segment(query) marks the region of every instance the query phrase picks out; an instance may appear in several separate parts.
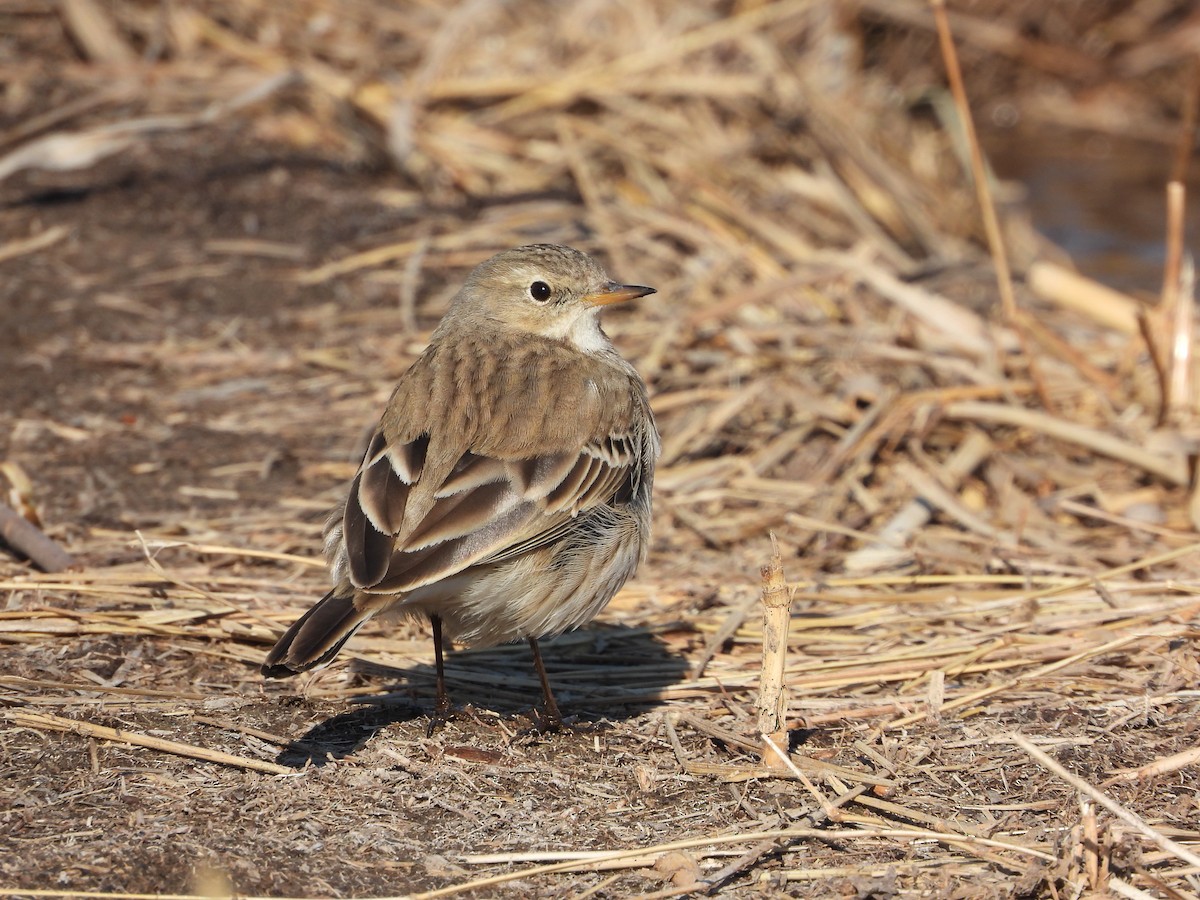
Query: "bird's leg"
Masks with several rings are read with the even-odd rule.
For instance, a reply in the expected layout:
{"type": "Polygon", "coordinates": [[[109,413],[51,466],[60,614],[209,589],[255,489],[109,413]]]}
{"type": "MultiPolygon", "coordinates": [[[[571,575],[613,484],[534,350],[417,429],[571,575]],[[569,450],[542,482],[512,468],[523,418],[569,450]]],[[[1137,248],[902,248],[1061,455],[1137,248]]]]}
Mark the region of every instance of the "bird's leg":
{"type": "Polygon", "coordinates": [[[435,656],[436,678],[436,698],[435,711],[444,716],[450,712],[450,703],[445,684],[444,668],[443,637],[442,619],[439,615],[433,614],[431,620],[435,656]]]}
{"type": "Polygon", "coordinates": [[[430,737],[435,729],[446,722],[450,718],[451,708],[449,699],[445,684],[444,667],[442,618],[438,615],[432,613],[430,617],[434,646],[436,674],[436,698],[434,712],[431,718],[427,732],[430,737]]]}
{"type": "Polygon", "coordinates": [[[536,638],[528,637],[528,642],[532,652],[533,661],[542,686],[545,704],[545,708],[541,722],[537,725],[539,731],[552,732],[560,731],[563,726],[563,721],[552,691],[536,638]]]}

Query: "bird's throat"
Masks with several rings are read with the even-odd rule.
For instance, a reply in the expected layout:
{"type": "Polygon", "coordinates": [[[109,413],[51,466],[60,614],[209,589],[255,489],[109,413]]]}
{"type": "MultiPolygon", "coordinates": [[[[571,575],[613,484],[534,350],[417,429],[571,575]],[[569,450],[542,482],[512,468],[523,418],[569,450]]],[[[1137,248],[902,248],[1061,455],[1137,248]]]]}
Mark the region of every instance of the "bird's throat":
{"type": "Polygon", "coordinates": [[[543,334],[547,337],[566,342],[579,351],[592,354],[602,354],[611,352],[613,348],[611,342],[600,326],[599,318],[595,310],[588,310],[573,320],[557,322],[543,334]]]}

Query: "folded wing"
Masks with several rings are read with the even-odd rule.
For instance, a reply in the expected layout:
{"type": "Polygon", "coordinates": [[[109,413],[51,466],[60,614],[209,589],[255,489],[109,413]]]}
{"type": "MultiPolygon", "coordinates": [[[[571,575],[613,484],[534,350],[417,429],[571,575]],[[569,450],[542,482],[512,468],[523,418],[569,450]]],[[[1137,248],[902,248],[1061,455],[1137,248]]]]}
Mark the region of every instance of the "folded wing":
{"type": "Polygon", "coordinates": [[[344,530],[351,580],[357,588],[374,593],[403,593],[440,580],[472,566],[509,559],[556,541],[580,513],[599,505],[624,502],[636,488],[640,475],[642,444],[635,434],[612,434],[587,442],[579,451],[503,459],[466,451],[447,464],[427,464],[430,437],[425,433],[400,446],[390,446],[381,428],[376,432],[352,486],[345,511],[344,530]]]}

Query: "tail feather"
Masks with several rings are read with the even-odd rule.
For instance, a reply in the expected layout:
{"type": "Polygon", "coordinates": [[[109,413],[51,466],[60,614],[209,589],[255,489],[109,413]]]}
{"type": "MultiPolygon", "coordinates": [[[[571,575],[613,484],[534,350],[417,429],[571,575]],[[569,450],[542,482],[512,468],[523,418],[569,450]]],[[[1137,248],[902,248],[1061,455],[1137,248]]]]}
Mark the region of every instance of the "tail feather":
{"type": "Polygon", "coordinates": [[[336,595],[332,590],[291,626],[272,648],[262,667],[262,673],[269,677],[287,677],[329,663],[353,635],[373,614],[374,610],[362,610],[356,607],[353,596],[336,595]]]}

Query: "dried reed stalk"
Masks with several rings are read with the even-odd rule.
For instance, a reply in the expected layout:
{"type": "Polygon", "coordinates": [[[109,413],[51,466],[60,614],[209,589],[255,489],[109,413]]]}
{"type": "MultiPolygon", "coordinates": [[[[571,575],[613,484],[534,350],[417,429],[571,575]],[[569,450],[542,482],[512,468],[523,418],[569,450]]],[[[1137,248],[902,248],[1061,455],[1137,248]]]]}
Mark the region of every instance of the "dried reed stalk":
{"type": "Polygon", "coordinates": [[[62,717],[47,713],[35,713],[17,709],[0,711],[0,717],[19,725],[35,729],[43,728],[74,733],[109,741],[137,746],[218,764],[279,775],[294,775],[296,770],[278,764],[235,756],[231,754],[129,731],[62,717]]]}
{"type": "Polygon", "coordinates": [[[784,678],[788,640],[791,596],[786,584],[777,537],[771,533],[772,554],[770,562],[761,569],[763,614],[762,658],[758,700],[758,730],[764,741],[760,755],[763,763],[768,769],[786,768],[789,763],[786,757],[788,738],[786,686],[784,678]]]}

